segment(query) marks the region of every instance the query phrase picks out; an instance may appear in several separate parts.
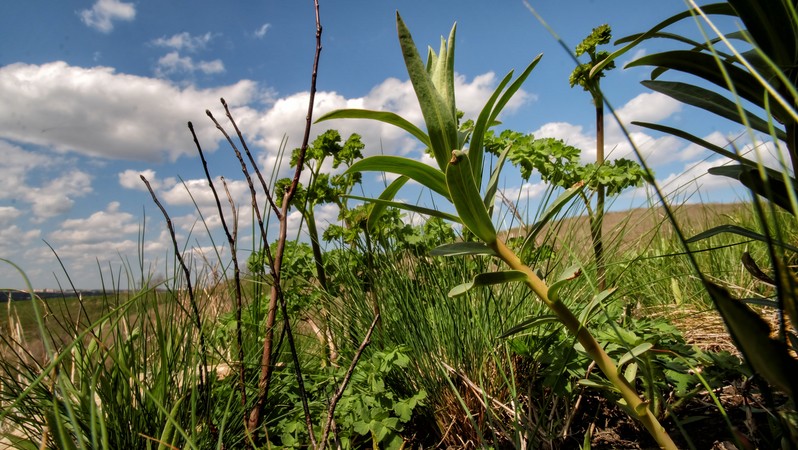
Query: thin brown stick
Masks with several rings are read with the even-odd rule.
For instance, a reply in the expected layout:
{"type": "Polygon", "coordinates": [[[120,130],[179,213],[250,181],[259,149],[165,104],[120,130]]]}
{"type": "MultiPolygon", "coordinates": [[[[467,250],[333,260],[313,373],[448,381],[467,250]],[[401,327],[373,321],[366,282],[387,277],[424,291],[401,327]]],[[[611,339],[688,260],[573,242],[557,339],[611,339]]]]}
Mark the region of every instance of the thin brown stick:
{"type": "Polygon", "coordinates": [[[241,398],[242,406],[246,407],[246,387],[244,371],[244,359],[242,323],[242,310],[243,306],[240,279],[240,271],[236,254],[236,236],[232,235],[237,233],[237,222],[235,208],[230,198],[230,203],[233,208],[234,221],[235,221],[233,234],[230,233],[221,204],[220,200],[208,168],[207,162],[196,134],[192,123],[188,121],[188,126],[193,138],[202,162],[206,178],[212,191],[222,225],[230,246],[234,269],[234,274],[236,290],[236,333],[238,358],[239,388],[239,394],[241,398]]]}
{"type": "MultiPolygon", "coordinates": [[[[258,399],[255,406],[250,413],[247,426],[247,430],[252,434],[260,423],[268,392],[272,369],[272,349],[278,300],[282,297],[280,287],[280,272],[287,234],[288,211],[299,182],[309,141],[315,97],[318,68],[321,50],[321,42],[322,28],[320,20],[319,4],[318,0],[314,0],[316,27],[316,46],[311,79],[310,94],[305,130],[294,177],[291,185],[284,195],[281,212],[279,234],[272,269],[273,281],[266,326],[266,333],[261,361],[261,374],[259,380],[259,388],[258,399]]],[[[312,447],[316,448],[316,443],[307,401],[302,384],[301,373],[297,363],[297,370],[300,392],[312,447]]],[[[284,297],[281,302],[285,314],[286,311],[284,297]]],[[[288,326],[288,318],[286,314],[285,319],[288,326]]],[[[289,332],[289,344],[292,339],[289,332]]]]}
{"type": "MultiPolygon", "coordinates": [[[[249,186],[252,207],[255,213],[261,235],[262,240],[264,244],[268,242],[263,219],[257,200],[257,194],[248,169],[238,148],[228,134],[215,118],[209,110],[205,110],[208,117],[212,120],[216,127],[224,136],[233,150],[240,164],[242,172],[249,186]]],[[[227,116],[237,131],[238,129],[230,113],[225,101],[222,97],[220,100],[225,107],[227,116]]],[[[274,264],[268,244],[264,248],[270,264],[274,264]]],[[[264,190],[268,199],[273,204],[269,191],[264,182],[264,190]]],[[[260,173],[250,154],[250,159],[256,172],[260,173]]],[[[242,136],[238,131],[240,140],[245,148],[247,148],[242,136]]],[[[278,209],[276,214],[279,220],[282,220],[282,214],[278,209]]]]}
{"type": "Polygon", "coordinates": [[[334,395],[331,399],[327,414],[327,419],[323,431],[322,438],[319,444],[318,450],[324,450],[330,431],[333,420],[336,407],[348,385],[355,368],[364,350],[370,343],[371,336],[379,320],[380,316],[378,312],[374,318],[364,338],[355,354],[342,382],[334,395]]]}
{"type": "Polygon", "coordinates": [[[192,307],[193,316],[199,335],[201,351],[202,367],[200,371],[200,392],[206,393],[204,387],[206,383],[206,371],[208,367],[207,360],[207,352],[203,332],[202,321],[197,304],[194,297],[194,293],[191,281],[191,276],[190,271],[183,258],[177,243],[175,231],[171,219],[166,210],[160,202],[147,179],[141,174],[140,179],[144,182],[154,201],[161,211],[165,218],[168,230],[174,247],[175,255],[179,262],[184,273],[190,303],[192,307]]]}
{"type": "Polygon", "coordinates": [[[236,132],[243,149],[247,155],[251,165],[257,176],[260,182],[272,210],[279,219],[281,216],[281,212],[275,203],[271,194],[258,166],[255,161],[245,141],[241,132],[232,116],[228,106],[224,98],[221,98],[221,102],[225,109],[226,115],[233,126],[236,132]]]}

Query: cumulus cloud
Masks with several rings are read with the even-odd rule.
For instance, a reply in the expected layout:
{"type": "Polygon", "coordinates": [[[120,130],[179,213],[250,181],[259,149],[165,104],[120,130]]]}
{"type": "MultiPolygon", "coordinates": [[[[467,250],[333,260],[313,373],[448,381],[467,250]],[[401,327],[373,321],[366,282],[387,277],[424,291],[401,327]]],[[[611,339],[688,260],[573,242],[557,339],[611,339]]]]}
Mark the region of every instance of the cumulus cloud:
{"type": "Polygon", "coordinates": [[[224,97],[233,108],[260,98],[256,82],[244,79],[232,85],[209,89],[198,89],[192,86],[180,87],[166,80],[117,73],[110,67],[86,68],[71,66],[64,62],[53,62],[41,65],[13,64],[0,68],[0,96],[5,102],[5,107],[0,110],[0,138],[47,147],[59,152],[74,152],[88,156],[154,162],[166,159],[175,160],[182,155],[196,153],[186,126],[186,120],[192,120],[206,152],[217,149],[218,133],[203,113],[207,107],[218,104],[219,97],[224,97]]]}
{"type": "Polygon", "coordinates": [[[71,167],[71,163],[63,158],[49,155],[44,152],[27,151],[4,140],[0,140],[0,152],[3,156],[0,166],[0,179],[4,180],[4,189],[0,190],[0,200],[18,201],[30,206],[30,219],[35,222],[40,222],[48,218],[70,211],[77,197],[82,197],[92,192],[91,177],[87,172],[71,167]]]}
{"type": "MultiPolygon", "coordinates": [[[[683,148],[685,144],[680,140],[672,136],[654,137],[629,123],[633,120],[638,121],[657,122],[672,117],[681,110],[681,104],[667,96],[657,93],[642,93],[615,111],[630,133],[629,137],[652,165],[679,157],[675,150],[683,148]]],[[[539,138],[550,137],[564,140],[568,144],[582,149],[581,158],[583,162],[595,161],[596,156],[595,145],[596,139],[594,130],[586,131],[583,126],[564,122],[551,122],[543,125],[532,133],[539,138]]],[[[607,116],[607,122],[605,128],[605,154],[608,159],[627,158],[635,159],[634,149],[618,124],[611,116],[607,116]]]]}
{"type": "MultiPolygon", "coordinates": [[[[649,93],[642,93],[632,99],[616,111],[618,117],[627,127],[631,121],[652,122],[657,122],[670,117],[681,111],[682,103],[666,95],[655,92],[649,93]]],[[[617,129],[611,131],[620,133],[616,122],[612,120],[611,125],[617,129]]]]}
{"type": "Polygon", "coordinates": [[[103,33],[108,33],[113,30],[115,21],[131,21],[135,19],[136,13],[136,9],[133,3],[122,2],[118,0],[99,0],[89,9],[83,10],[79,12],[79,16],[84,24],[103,33]]]}
{"type": "Polygon", "coordinates": [[[730,193],[741,194],[740,185],[737,181],[727,177],[711,175],[707,172],[710,168],[722,166],[727,160],[707,160],[689,164],[658,179],[658,185],[669,197],[678,199],[678,202],[698,202],[708,197],[717,197],[717,193],[728,197],[730,193]]]}
{"type": "Polygon", "coordinates": [[[152,41],[152,44],[156,46],[168,48],[179,51],[183,50],[191,52],[196,52],[205,49],[208,44],[215,36],[210,32],[200,35],[192,35],[187,32],[183,32],[168,37],[164,36],[156,39],[152,41]]]}
{"type": "MultiPolygon", "coordinates": [[[[243,111],[237,117],[243,129],[254,130],[257,136],[256,145],[267,150],[260,161],[263,167],[271,168],[277,162],[277,153],[286,135],[289,139],[287,146],[289,150],[298,147],[304,126],[304,119],[307,112],[309,93],[301,92],[278,99],[264,114],[253,110],[243,111]]],[[[347,98],[335,92],[316,92],[314,114],[318,117],[335,109],[354,108],[395,112],[423,129],[423,118],[410,81],[389,78],[373,88],[363,97],[347,98]]],[[[422,151],[418,142],[406,132],[394,126],[375,121],[361,120],[331,120],[314,125],[314,135],[331,128],[338,129],[345,139],[353,131],[361,135],[365,144],[364,155],[385,154],[406,156],[434,164],[422,151]]],[[[471,79],[458,75],[455,84],[456,95],[459,107],[464,111],[466,118],[476,118],[484,104],[493,92],[498,81],[492,72],[471,79]]],[[[514,99],[506,106],[504,114],[511,114],[525,103],[533,100],[534,96],[520,89],[514,99]]]]}
{"type": "Polygon", "coordinates": [[[91,177],[88,173],[77,169],[72,170],[50,181],[39,187],[31,187],[26,190],[23,198],[31,203],[32,211],[39,220],[50,218],[70,211],[75,202],[75,198],[84,196],[92,192],[91,177]]]}
{"type": "Polygon", "coordinates": [[[126,236],[136,234],[140,228],[136,217],[129,213],[119,211],[120,202],[110,202],[105,210],[96,212],[86,218],[78,219],[69,219],[62,222],[57,230],[50,234],[50,238],[60,243],[79,244],[91,244],[116,240],[124,240],[126,236]]]}
{"type": "Polygon", "coordinates": [[[15,224],[8,224],[12,219],[2,217],[2,212],[0,212],[0,224],[4,225],[0,228],[0,253],[6,257],[13,255],[17,255],[27,246],[31,244],[41,236],[41,230],[34,228],[24,229],[15,224]]]}

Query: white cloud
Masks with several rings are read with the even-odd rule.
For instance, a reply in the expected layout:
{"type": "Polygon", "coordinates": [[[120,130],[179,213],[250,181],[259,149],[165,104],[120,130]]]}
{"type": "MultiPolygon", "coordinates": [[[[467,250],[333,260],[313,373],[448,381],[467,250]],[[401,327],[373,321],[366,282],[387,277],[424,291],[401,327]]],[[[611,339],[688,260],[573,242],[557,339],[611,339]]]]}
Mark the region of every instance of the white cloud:
{"type": "Polygon", "coordinates": [[[707,173],[709,168],[721,166],[725,160],[713,160],[688,164],[678,171],[674,172],[659,180],[658,184],[663,192],[671,198],[677,198],[681,201],[697,202],[707,198],[717,198],[716,194],[728,195],[732,193],[739,193],[740,183],[728,177],[711,175],[707,173]]]}
{"type": "MultiPolygon", "coordinates": [[[[666,96],[656,93],[643,93],[632,99],[616,111],[619,118],[623,121],[629,132],[629,136],[649,163],[656,164],[679,157],[678,150],[685,146],[684,142],[672,136],[654,137],[643,131],[639,127],[629,126],[632,120],[655,122],[669,118],[681,111],[681,104],[666,96]]],[[[596,141],[595,130],[585,131],[584,126],[563,122],[549,122],[533,132],[536,138],[550,137],[559,139],[582,150],[581,157],[582,162],[596,161],[596,141]]],[[[623,158],[636,159],[632,146],[612,116],[606,116],[604,151],[607,159],[623,158]]]]}
{"type": "Polygon", "coordinates": [[[110,202],[104,211],[98,211],[83,219],[69,219],[62,222],[57,230],[50,234],[50,238],[61,243],[74,245],[83,244],[94,244],[107,241],[124,240],[126,236],[136,234],[140,228],[136,217],[129,213],[119,211],[120,202],[110,202]]]}
{"type": "Polygon", "coordinates": [[[165,55],[158,60],[156,68],[156,75],[161,76],[165,76],[173,74],[186,73],[201,72],[207,75],[222,73],[226,70],[222,61],[218,59],[211,61],[203,61],[195,62],[190,56],[181,56],[176,50],[165,55]]]}
{"type": "Polygon", "coordinates": [[[269,23],[265,23],[254,32],[254,36],[260,39],[264,37],[269,29],[271,28],[271,24],[269,23]]]}
{"type": "MultiPolygon", "coordinates": [[[[535,199],[543,193],[547,188],[547,184],[542,182],[533,183],[529,182],[525,182],[520,188],[507,188],[502,190],[502,194],[509,200],[514,203],[520,203],[528,200],[535,199]]],[[[498,204],[502,202],[501,196],[497,193],[496,202],[498,204]]]]}
{"type": "Polygon", "coordinates": [[[164,36],[160,38],[153,40],[151,44],[161,47],[171,48],[178,51],[183,50],[194,52],[205,49],[208,44],[215,36],[210,32],[200,35],[192,35],[187,32],[182,32],[168,37],[164,36]]]}
{"type": "MultiPolygon", "coordinates": [[[[75,203],[75,198],[87,195],[92,192],[91,177],[87,172],[74,168],[71,161],[56,155],[48,155],[46,151],[27,151],[0,138],[0,153],[3,157],[0,161],[0,177],[4,182],[4,187],[0,192],[0,200],[19,201],[30,206],[31,220],[37,222],[69,211],[75,203]]],[[[26,209],[23,214],[29,214],[26,209]]]]}
{"type": "Polygon", "coordinates": [[[156,173],[154,170],[148,169],[142,171],[130,170],[130,169],[118,174],[119,183],[123,188],[136,190],[147,191],[146,186],[139,176],[144,176],[150,184],[152,188],[157,190],[160,186],[160,182],[156,179],[156,173]]]}
{"type": "MultiPolygon", "coordinates": [[[[242,129],[253,131],[257,138],[254,143],[268,152],[259,159],[263,167],[272,167],[277,160],[277,153],[285,135],[289,138],[287,150],[299,147],[307,112],[309,93],[301,92],[278,99],[266,112],[259,112],[251,109],[234,112],[242,129]]],[[[389,77],[362,97],[346,98],[335,92],[316,92],[314,114],[316,118],[335,109],[354,108],[394,112],[423,129],[423,118],[411,82],[389,77]]],[[[328,129],[338,129],[345,140],[354,131],[361,135],[365,146],[364,155],[385,154],[411,157],[434,164],[434,160],[428,159],[422,153],[420,144],[406,132],[394,126],[371,120],[333,120],[315,124],[311,138],[328,129]]],[[[466,118],[476,118],[484,104],[493,92],[497,80],[492,72],[475,77],[470,82],[463,76],[457,76],[455,86],[458,105],[464,111],[466,118]]],[[[511,114],[524,103],[534,98],[529,94],[520,89],[516,98],[505,107],[505,114],[511,114]]]]}
{"type": "MultiPolygon", "coordinates": [[[[13,255],[17,255],[25,249],[25,247],[31,244],[41,236],[41,230],[37,229],[29,229],[25,230],[14,224],[10,225],[4,224],[0,229],[0,254],[4,257],[10,257],[13,255]]],[[[0,216],[0,223],[6,220],[0,216]]]]}
{"type": "MultiPolygon", "coordinates": [[[[175,183],[171,186],[163,186],[163,190],[161,195],[164,201],[171,205],[180,205],[189,206],[195,203],[201,207],[211,206],[216,208],[216,202],[211,189],[206,179],[192,179],[175,183]]],[[[234,200],[238,203],[246,202],[249,203],[250,193],[248,184],[243,180],[225,180],[229,191],[234,200]]],[[[214,177],[214,186],[222,202],[226,204],[227,197],[224,188],[221,177],[214,177]]]]}
{"type": "MultiPolygon", "coordinates": [[[[193,155],[196,151],[185,124],[188,119],[193,122],[204,150],[211,151],[217,149],[220,136],[202,112],[217,103],[219,97],[224,97],[251,144],[268,152],[260,157],[266,168],[274,163],[284,136],[289,137],[288,150],[298,147],[304,128],[309,94],[305,92],[294,93],[267,105],[267,110],[259,109],[260,102],[269,97],[254,81],[242,80],[232,85],[200,90],[192,86],[180,87],[166,80],[117,73],[109,67],[80,68],[60,61],[42,65],[14,64],[0,68],[0,97],[6,99],[6,105],[0,112],[0,138],[52,148],[58,152],[76,152],[87,156],[146,161],[159,161],[165,156],[172,160],[186,154],[193,155]]],[[[419,126],[424,124],[410,81],[387,79],[362,98],[346,98],[334,92],[317,92],[314,117],[338,108],[363,108],[396,112],[419,126]]],[[[352,131],[362,134],[367,154],[421,155],[418,143],[404,131],[390,125],[364,120],[339,120],[314,125],[314,136],[329,128],[339,128],[345,139],[352,131]]],[[[489,72],[470,81],[458,75],[456,85],[458,100],[468,117],[476,117],[483,103],[492,93],[496,79],[489,72]]],[[[178,70],[197,70],[213,72],[222,68],[221,62],[196,63],[175,53],[164,66],[178,70]]],[[[517,100],[506,107],[508,114],[531,97],[521,91],[517,100]]]]}
{"type": "Polygon", "coordinates": [[[108,33],[114,29],[114,21],[133,21],[136,15],[136,9],[133,3],[122,2],[118,0],[98,0],[92,7],[93,8],[80,11],[79,15],[84,24],[101,32],[108,33]]]}
{"type": "Polygon", "coordinates": [[[232,85],[209,89],[197,89],[191,86],[181,88],[166,80],[116,73],[113,68],[103,67],[84,68],[71,66],[64,62],[55,62],[42,65],[16,64],[0,67],[0,98],[4,99],[4,108],[0,109],[0,138],[47,147],[59,152],[76,152],[87,156],[144,161],[160,161],[165,156],[172,160],[184,155],[195,155],[196,151],[186,126],[186,120],[192,120],[205,151],[215,151],[220,136],[204,114],[205,109],[218,103],[219,97],[224,97],[232,107],[251,102],[261,96],[256,83],[249,80],[242,80],[232,85]]]}
{"type": "MultiPolygon", "coordinates": [[[[682,103],[666,95],[655,92],[649,93],[642,93],[632,99],[616,111],[618,117],[627,127],[631,121],[650,122],[657,122],[670,117],[681,111],[682,103]]],[[[613,132],[620,133],[616,123],[612,121],[610,125],[617,128],[613,132]]]]}
{"type": "Polygon", "coordinates": [[[75,202],[75,198],[84,196],[92,192],[91,181],[92,177],[87,173],[77,169],[72,169],[71,171],[46,183],[42,186],[28,188],[23,198],[31,203],[32,211],[38,220],[50,218],[70,211],[75,202]]]}

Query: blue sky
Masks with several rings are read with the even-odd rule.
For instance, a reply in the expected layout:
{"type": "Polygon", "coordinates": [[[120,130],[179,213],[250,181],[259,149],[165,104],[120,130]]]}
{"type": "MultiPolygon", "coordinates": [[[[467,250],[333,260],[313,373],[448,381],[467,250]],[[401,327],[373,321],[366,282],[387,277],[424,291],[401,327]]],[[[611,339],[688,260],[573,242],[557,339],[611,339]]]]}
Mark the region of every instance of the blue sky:
{"type": "MultiPolygon", "coordinates": [[[[193,121],[215,176],[225,176],[236,200],[246,211],[247,191],[235,159],[203,112],[209,108],[222,119],[219,97],[225,97],[263,168],[272,170],[283,135],[290,149],[300,146],[315,39],[312,1],[213,1],[126,2],[119,0],[90,0],[63,2],[31,0],[5,3],[0,18],[0,99],[0,176],[5,186],[0,195],[0,256],[21,265],[36,289],[66,286],[66,278],[47,242],[59,254],[77,288],[98,287],[100,278],[118,277],[121,265],[139,266],[139,251],[143,248],[145,269],[163,273],[171,247],[162,217],[137,176],[145,174],[174,220],[181,244],[194,249],[195,256],[209,255],[209,242],[184,184],[189,187],[214,234],[219,232],[219,223],[186,122],[193,121]]],[[[506,71],[524,68],[539,52],[545,56],[501,119],[507,128],[560,138],[583,149],[586,161],[594,155],[595,129],[589,95],[567,84],[573,61],[520,1],[321,1],[323,49],[319,73],[316,115],[341,107],[390,109],[418,122],[421,117],[402,63],[395,32],[394,12],[399,9],[420,48],[437,44],[458,21],[456,61],[458,106],[472,118],[506,71]]],[[[616,38],[644,30],[686,6],[680,1],[570,0],[531,2],[571,48],[599,24],[610,23],[616,38]]],[[[689,127],[692,132],[721,144],[740,133],[732,124],[713,121],[665,97],[648,92],[638,83],[649,75],[647,70],[614,70],[603,81],[605,93],[625,121],[644,120],[689,127]]],[[[659,180],[671,189],[683,185],[705,200],[734,200],[728,184],[704,178],[688,183],[718,161],[705,161],[706,153],[672,138],[632,128],[636,143],[646,152],[659,180]]],[[[423,159],[421,149],[405,133],[361,120],[316,124],[313,136],[331,127],[363,135],[367,154],[388,153],[423,159]]],[[[544,187],[534,178],[525,186],[512,174],[503,187],[508,197],[538,199],[544,187]]],[[[630,157],[629,146],[615,124],[608,124],[607,150],[612,157],[630,157]]],[[[23,287],[22,278],[11,266],[1,265],[0,287],[23,287]]],[[[625,207],[645,204],[645,196],[639,191],[624,195],[616,204],[625,207]]],[[[377,195],[380,183],[374,175],[365,176],[365,193],[377,195]]],[[[336,211],[326,208],[316,213],[322,221],[335,221],[336,211]]],[[[248,230],[250,217],[242,213],[241,225],[248,230]]],[[[244,236],[240,247],[251,248],[251,238],[244,236]]],[[[414,202],[413,188],[404,198],[414,202]]],[[[637,55],[656,49],[642,47],[637,55]]]]}

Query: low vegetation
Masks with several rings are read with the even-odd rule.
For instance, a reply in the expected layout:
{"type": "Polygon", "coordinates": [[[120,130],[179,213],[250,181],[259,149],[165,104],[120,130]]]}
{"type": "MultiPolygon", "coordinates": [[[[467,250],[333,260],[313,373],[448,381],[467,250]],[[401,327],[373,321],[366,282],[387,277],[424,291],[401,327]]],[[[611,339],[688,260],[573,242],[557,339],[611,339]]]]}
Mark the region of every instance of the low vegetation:
{"type": "MultiPolygon", "coordinates": [[[[795,143],[795,52],[798,18],[794,3],[738,0],[691,10],[661,23],[650,31],[620,40],[629,44],[612,53],[595,50],[609,41],[609,27],[597,27],[574,53],[591,57],[575,71],[571,84],[583,86],[593,98],[599,124],[603,123],[603,100],[598,81],[614,60],[649,37],[670,38],[689,49],[645,56],[634,63],[655,66],[653,78],[673,69],[714,82],[715,90],[653,79],[647,86],[748,126],[754,147],[761,131],[786,155],[781,170],[768,168],[740,153],[712,145],[684,131],[653,124],[641,124],[695,142],[736,162],[711,172],[737,179],[755,195],[749,203],[673,205],[658,189],[644,161],[615,160],[579,165],[579,150],[558,141],[497,129],[497,116],[541,60],[536,57],[519,75],[507,74],[476,118],[461,118],[454,97],[454,30],[424,62],[399,14],[397,27],[404,60],[424,117],[424,129],[385,111],[338,110],[317,119],[370,119],[400,127],[419,140],[435,162],[435,167],[393,156],[362,157],[360,137],[328,130],[311,142],[312,94],[304,143],[289,156],[294,177],[280,180],[264,178],[224,101],[230,132],[208,113],[234,151],[251,186],[255,250],[239,249],[236,206],[225,201],[205,164],[231,255],[221,280],[199,271],[176,240],[172,273],[155,276],[126,267],[130,292],[107,285],[96,298],[37,299],[6,304],[0,335],[0,432],[10,447],[23,449],[154,448],[388,448],[794,448],[798,445],[796,300],[795,143]],[[682,19],[715,14],[736,16],[747,31],[696,42],[662,31],[682,19]],[[527,212],[497,191],[504,172],[513,170],[525,178],[536,172],[551,186],[538,213],[527,212]],[[607,213],[605,200],[644,182],[652,187],[651,208],[607,213]],[[390,173],[392,181],[376,199],[354,195],[364,171],[390,173]],[[435,195],[434,205],[397,203],[396,194],[412,179],[435,195]],[[313,208],[335,203],[341,219],[321,232],[313,208]],[[291,208],[302,213],[306,240],[286,236],[287,216],[291,208]],[[717,92],[736,92],[758,109],[755,114],[717,92]],[[743,38],[746,52],[714,45],[726,38],[743,38]],[[280,235],[270,241],[265,229],[270,218],[280,223],[280,235]],[[421,226],[407,224],[408,214],[426,218],[421,226]],[[772,18],[787,21],[771,33],[772,18]],[[331,161],[335,175],[321,170],[331,161]]],[[[311,92],[315,92],[322,27],[317,14],[317,45],[311,92]]],[[[153,193],[169,227],[170,217],[153,193]]]]}

